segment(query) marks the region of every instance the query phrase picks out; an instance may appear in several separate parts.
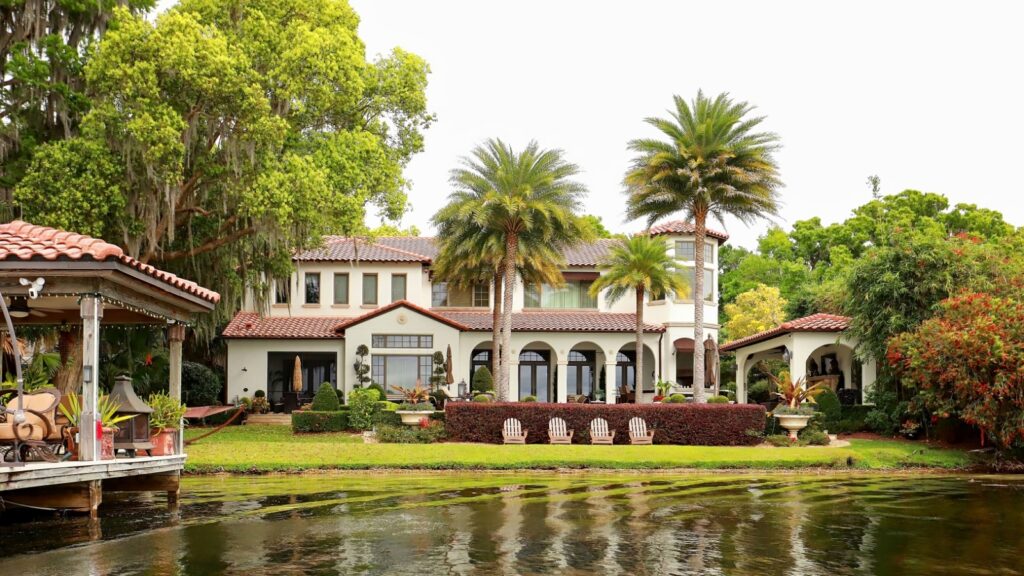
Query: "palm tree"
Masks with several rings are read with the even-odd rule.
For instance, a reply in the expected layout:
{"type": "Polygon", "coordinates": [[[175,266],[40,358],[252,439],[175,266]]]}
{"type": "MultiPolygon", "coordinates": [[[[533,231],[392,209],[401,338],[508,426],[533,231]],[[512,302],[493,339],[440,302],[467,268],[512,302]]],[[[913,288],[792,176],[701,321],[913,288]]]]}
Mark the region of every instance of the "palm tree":
{"type": "Polygon", "coordinates": [[[666,241],[647,235],[638,235],[622,239],[614,245],[598,267],[604,272],[591,286],[590,293],[595,296],[607,289],[606,301],[612,304],[628,294],[635,295],[636,311],[636,353],[635,376],[638,403],[641,399],[643,386],[643,306],[645,294],[679,294],[689,290],[686,281],[677,268],[677,263],[668,252],[666,241]]]}
{"type": "MultiPolygon", "coordinates": [[[[476,247],[487,246],[487,255],[499,255],[503,297],[501,307],[501,350],[509,350],[511,338],[511,308],[517,268],[527,262],[537,262],[541,255],[559,262],[561,249],[586,238],[590,230],[577,215],[586,187],[572,179],[580,172],[577,166],[565,160],[561,150],[542,150],[536,142],[531,142],[519,153],[500,140],[492,139],[476,147],[451,174],[450,180],[456,190],[449,197],[450,203],[433,217],[443,239],[446,230],[442,222],[451,222],[455,226],[474,226],[481,231],[476,247]],[[495,241],[501,245],[500,251],[494,245],[495,241]]],[[[498,396],[501,401],[508,397],[509,363],[499,362],[498,396]]]]}
{"type": "MultiPolygon", "coordinates": [[[[662,139],[638,139],[630,142],[629,147],[636,155],[624,179],[628,196],[627,215],[629,219],[644,218],[650,226],[661,218],[681,212],[695,224],[695,257],[694,302],[701,302],[704,294],[704,249],[707,219],[710,215],[721,222],[729,214],[744,223],[777,214],[777,189],[781,184],[773,154],[779,147],[779,138],[773,133],[756,131],[764,117],[749,116],[754,107],[745,102],[735,102],[723,93],[711,100],[700,91],[691,103],[674,95],[675,110],[669,111],[670,118],[648,118],[644,121],[661,132],[662,139]]],[[[696,402],[704,401],[704,355],[697,352],[694,356],[694,394],[696,402]]],[[[694,343],[703,343],[704,305],[695,305],[694,343]]]]}

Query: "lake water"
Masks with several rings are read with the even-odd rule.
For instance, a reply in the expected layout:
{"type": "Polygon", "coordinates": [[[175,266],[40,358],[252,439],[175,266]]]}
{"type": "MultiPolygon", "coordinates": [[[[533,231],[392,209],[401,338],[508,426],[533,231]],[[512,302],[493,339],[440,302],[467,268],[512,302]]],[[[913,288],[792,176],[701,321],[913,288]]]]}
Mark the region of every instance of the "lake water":
{"type": "Polygon", "coordinates": [[[895,575],[987,575],[1024,574],[1024,478],[986,476],[876,475],[615,475],[553,474],[519,475],[474,473],[425,475],[381,474],[186,478],[179,510],[169,511],[162,496],[106,497],[99,522],[80,517],[7,517],[0,526],[0,575],[5,575],[340,574],[576,574],[895,575]]]}

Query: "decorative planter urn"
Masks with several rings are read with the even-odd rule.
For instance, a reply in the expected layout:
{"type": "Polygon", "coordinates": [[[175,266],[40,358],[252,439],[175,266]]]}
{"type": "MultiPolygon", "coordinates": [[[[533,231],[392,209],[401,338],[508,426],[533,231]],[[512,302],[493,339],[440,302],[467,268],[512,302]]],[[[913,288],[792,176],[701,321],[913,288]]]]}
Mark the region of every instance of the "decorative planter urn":
{"type": "Polygon", "coordinates": [[[413,426],[419,425],[424,418],[428,419],[433,412],[434,411],[406,411],[400,410],[395,412],[400,415],[402,423],[406,425],[413,426]]]}
{"type": "Polygon", "coordinates": [[[799,431],[807,427],[808,421],[813,417],[812,415],[790,414],[775,414],[776,418],[778,418],[780,426],[787,430],[791,439],[796,439],[799,431]]]}
{"type": "Polygon", "coordinates": [[[154,447],[150,451],[151,456],[158,456],[173,455],[175,451],[176,430],[170,429],[162,429],[152,431],[150,439],[154,447]]]}

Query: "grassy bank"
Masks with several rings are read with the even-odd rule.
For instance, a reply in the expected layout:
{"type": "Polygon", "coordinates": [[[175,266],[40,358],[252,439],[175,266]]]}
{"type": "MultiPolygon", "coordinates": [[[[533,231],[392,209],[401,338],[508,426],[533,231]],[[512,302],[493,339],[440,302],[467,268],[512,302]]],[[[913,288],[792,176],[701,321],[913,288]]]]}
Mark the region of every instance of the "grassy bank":
{"type": "MultiPolygon", "coordinates": [[[[511,446],[447,443],[424,445],[385,444],[364,444],[358,435],[344,434],[295,435],[285,426],[230,427],[188,447],[187,471],[192,473],[227,472],[264,472],[330,469],[459,469],[504,470],[572,468],[621,469],[755,469],[774,470],[824,467],[875,470],[923,467],[946,469],[966,468],[972,462],[964,451],[939,449],[920,443],[867,440],[853,440],[851,446],[843,448],[816,447],[796,448],[675,446],[596,446],[582,445],[560,446],[543,445],[511,446]]],[[[188,430],[187,437],[197,436],[204,430],[188,430]]]]}

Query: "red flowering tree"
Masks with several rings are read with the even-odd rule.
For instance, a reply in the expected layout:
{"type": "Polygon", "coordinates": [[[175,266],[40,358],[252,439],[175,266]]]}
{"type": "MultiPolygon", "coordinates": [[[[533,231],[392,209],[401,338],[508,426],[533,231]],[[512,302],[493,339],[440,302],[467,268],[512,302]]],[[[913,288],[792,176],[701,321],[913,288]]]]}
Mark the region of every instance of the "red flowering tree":
{"type": "Polygon", "coordinates": [[[920,392],[919,399],[934,413],[940,416],[956,415],[965,422],[979,427],[1000,449],[1024,447],[1024,301],[976,293],[970,293],[944,300],[935,315],[920,325],[915,331],[904,334],[893,340],[888,352],[888,360],[906,385],[917,387],[920,392]]]}

